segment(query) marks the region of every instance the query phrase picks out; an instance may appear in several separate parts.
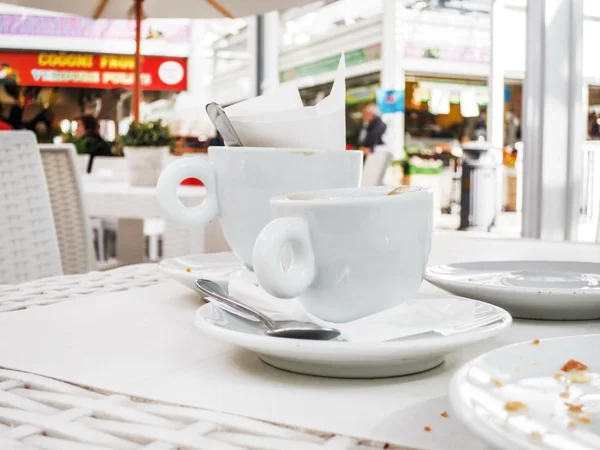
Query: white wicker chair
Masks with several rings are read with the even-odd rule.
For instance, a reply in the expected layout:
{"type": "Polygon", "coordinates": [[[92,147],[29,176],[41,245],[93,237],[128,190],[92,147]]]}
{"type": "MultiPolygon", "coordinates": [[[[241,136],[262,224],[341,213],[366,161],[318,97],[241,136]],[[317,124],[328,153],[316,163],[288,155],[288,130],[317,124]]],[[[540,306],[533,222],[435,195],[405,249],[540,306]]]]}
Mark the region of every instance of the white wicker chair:
{"type": "Polygon", "coordinates": [[[41,144],[39,146],[49,192],[59,246],[63,270],[64,274],[73,274],[86,273],[96,268],[92,234],[83,198],[74,144],[41,144]]]}
{"type": "Polygon", "coordinates": [[[0,284],[20,283],[40,278],[62,274],[62,268],[51,205],[42,164],[35,135],[27,131],[0,131],[0,284]]]}

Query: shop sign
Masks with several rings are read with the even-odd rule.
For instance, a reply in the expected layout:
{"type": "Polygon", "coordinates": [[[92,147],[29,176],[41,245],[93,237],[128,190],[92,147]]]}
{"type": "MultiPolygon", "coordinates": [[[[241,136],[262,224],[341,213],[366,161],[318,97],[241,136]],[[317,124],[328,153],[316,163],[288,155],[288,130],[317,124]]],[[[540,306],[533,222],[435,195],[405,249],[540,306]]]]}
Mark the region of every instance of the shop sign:
{"type": "Polygon", "coordinates": [[[383,115],[384,114],[402,112],[404,112],[405,108],[405,90],[392,90],[380,88],[376,92],[377,105],[383,115]]]}
{"type": "MultiPolygon", "coordinates": [[[[280,72],[280,81],[283,82],[337,70],[338,65],[341,54],[333,56],[295,67],[291,69],[280,72]]],[[[381,45],[377,44],[370,47],[357,49],[351,51],[345,52],[345,61],[346,67],[349,67],[380,59],[381,57],[381,45]]]]}
{"type": "MultiPolygon", "coordinates": [[[[0,35],[56,37],[86,39],[114,39],[135,40],[135,21],[120,19],[115,20],[105,19],[94,20],[90,18],[76,17],[47,16],[0,14],[0,35]]],[[[142,38],[148,40],[163,40],[170,43],[189,43],[190,28],[189,21],[178,19],[147,19],[142,22],[142,38]]]]}
{"type": "Polygon", "coordinates": [[[356,88],[348,88],[346,92],[346,104],[354,104],[374,102],[376,99],[376,93],[378,86],[377,84],[371,84],[373,85],[354,87],[356,88]]]}
{"type": "MultiPolygon", "coordinates": [[[[58,87],[71,87],[109,89],[119,87],[132,88],[134,83],[134,57],[129,55],[103,55],[68,53],[52,53],[48,52],[32,53],[0,52],[0,84],[15,84],[25,86],[58,87]]],[[[147,90],[170,91],[182,91],[187,89],[187,58],[178,58],[154,56],[143,56],[140,79],[142,87],[147,90]]]]}

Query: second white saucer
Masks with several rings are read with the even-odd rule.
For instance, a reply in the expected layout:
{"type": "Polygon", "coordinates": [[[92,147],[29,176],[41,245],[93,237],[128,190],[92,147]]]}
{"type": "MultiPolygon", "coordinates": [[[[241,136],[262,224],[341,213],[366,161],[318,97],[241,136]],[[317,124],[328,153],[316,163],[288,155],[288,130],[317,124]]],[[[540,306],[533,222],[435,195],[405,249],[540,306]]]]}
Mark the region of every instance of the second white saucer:
{"type": "Polygon", "coordinates": [[[504,308],[515,318],[558,320],[591,320],[600,318],[600,263],[552,261],[497,261],[493,262],[478,262],[442,265],[428,268],[424,278],[434,285],[446,291],[459,296],[481,300],[504,308]]]}

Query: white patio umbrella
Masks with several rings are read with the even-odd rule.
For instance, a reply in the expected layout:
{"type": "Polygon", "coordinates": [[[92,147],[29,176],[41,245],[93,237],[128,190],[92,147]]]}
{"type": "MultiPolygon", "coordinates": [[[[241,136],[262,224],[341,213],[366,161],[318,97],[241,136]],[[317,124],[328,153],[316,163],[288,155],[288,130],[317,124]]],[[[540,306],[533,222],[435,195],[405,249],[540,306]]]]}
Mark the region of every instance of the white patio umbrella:
{"type": "Polygon", "coordinates": [[[141,22],[144,17],[163,18],[225,18],[241,17],[294,7],[313,2],[315,0],[78,0],[3,0],[1,2],[25,7],[56,11],[81,16],[91,17],[95,19],[102,18],[122,19],[127,18],[134,18],[136,22],[135,79],[133,95],[133,104],[134,120],[139,120],[139,108],[141,88],[140,81],[140,70],[141,22]]]}

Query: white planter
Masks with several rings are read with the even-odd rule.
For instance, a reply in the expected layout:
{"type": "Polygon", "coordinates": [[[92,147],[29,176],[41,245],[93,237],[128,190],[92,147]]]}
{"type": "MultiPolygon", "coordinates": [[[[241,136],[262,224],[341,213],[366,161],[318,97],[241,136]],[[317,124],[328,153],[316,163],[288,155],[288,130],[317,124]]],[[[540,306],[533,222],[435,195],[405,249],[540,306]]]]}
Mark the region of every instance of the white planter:
{"type": "Polygon", "coordinates": [[[167,163],[169,152],[169,148],[165,146],[161,147],[124,147],[124,153],[127,165],[129,176],[129,181],[132,186],[156,186],[157,181],[162,171],[167,163]]]}

